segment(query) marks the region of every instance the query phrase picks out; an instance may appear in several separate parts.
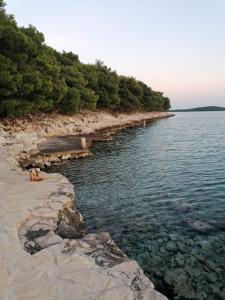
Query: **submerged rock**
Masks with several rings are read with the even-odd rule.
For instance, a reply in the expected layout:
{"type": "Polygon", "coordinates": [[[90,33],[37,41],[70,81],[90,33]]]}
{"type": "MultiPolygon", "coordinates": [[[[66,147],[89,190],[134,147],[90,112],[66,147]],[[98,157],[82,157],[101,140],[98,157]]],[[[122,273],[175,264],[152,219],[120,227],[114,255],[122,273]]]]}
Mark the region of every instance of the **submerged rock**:
{"type": "Polygon", "coordinates": [[[165,282],[172,287],[177,298],[186,299],[196,299],[195,296],[195,292],[193,288],[189,277],[187,272],[183,271],[185,270],[181,268],[174,268],[174,269],[166,271],[164,277],[165,282]]]}
{"type": "Polygon", "coordinates": [[[171,252],[175,252],[177,249],[177,244],[173,241],[169,241],[165,244],[167,245],[165,246],[167,251],[171,252]]]}
{"type": "Polygon", "coordinates": [[[185,262],[184,256],[180,253],[179,253],[175,256],[175,260],[178,266],[180,267],[184,266],[185,262]]]}
{"type": "Polygon", "coordinates": [[[216,274],[217,273],[215,273],[209,272],[211,273],[207,273],[206,276],[207,281],[213,283],[217,282],[218,278],[216,274]]]}
{"type": "Polygon", "coordinates": [[[182,213],[190,211],[192,209],[192,205],[189,203],[184,202],[186,201],[179,200],[177,201],[175,201],[171,202],[171,207],[178,212],[182,213]]]}
{"type": "Polygon", "coordinates": [[[206,232],[213,230],[214,228],[213,226],[203,221],[199,220],[194,220],[189,218],[185,220],[187,221],[186,222],[192,229],[203,233],[206,232]]]}

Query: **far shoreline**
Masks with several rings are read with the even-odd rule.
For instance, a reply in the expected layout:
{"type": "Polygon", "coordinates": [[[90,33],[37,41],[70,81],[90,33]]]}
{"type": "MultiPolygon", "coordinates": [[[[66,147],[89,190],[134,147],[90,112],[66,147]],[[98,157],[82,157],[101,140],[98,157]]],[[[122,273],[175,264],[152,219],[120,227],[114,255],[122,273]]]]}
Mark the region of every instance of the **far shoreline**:
{"type": "Polygon", "coordinates": [[[168,111],[170,112],[208,112],[212,111],[214,112],[221,111],[225,111],[225,107],[215,106],[203,106],[205,107],[200,107],[184,109],[176,109],[168,111]]]}

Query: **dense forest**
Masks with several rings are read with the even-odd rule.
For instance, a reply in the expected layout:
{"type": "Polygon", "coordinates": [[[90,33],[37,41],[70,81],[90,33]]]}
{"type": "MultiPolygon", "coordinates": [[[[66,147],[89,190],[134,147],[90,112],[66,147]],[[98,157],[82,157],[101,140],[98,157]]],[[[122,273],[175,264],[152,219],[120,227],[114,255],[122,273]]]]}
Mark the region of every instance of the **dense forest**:
{"type": "Polygon", "coordinates": [[[121,76],[98,60],[95,64],[85,64],[80,62],[78,56],[70,52],[59,52],[45,44],[44,35],[31,25],[27,28],[18,26],[13,16],[6,13],[4,0],[0,0],[0,117],[15,116],[22,116],[30,113],[45,112],[56,110],[68,114],[73,114],[84,108],[93,110],[100,109],[107,109],[121,111],[162,111],[170,109],[170,102],[168,98],[163,96],[162,92],[154,91],[144,83],[132,77],[121,76]]]}

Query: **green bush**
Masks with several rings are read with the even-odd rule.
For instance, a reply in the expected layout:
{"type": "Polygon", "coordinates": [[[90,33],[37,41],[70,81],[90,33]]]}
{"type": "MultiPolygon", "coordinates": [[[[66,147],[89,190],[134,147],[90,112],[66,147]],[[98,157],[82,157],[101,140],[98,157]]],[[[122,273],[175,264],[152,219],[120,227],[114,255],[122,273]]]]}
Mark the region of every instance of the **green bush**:
{"type": "Polygon", "coordinates": [[[20,117],[25,115],[29,113],[33,113],[36,112],[35,104],[31,102],[24,100],[9,99],[1,102],[0,103],[0,116],[4,117],[8,116],[13,117],[20,117]]]}
{"type": "Polygon", "coordinates": [[[99,97],[93,90],[85,88],[80,91],[81,99],[81,108],[87,108],[85,109],[95,110],[96,108],[97,102],[99,97]]]}
{"type": "Polygon", "coordinates": [[[65,113],[66,114],[71,115],[75,113],[79,112],[80,106],[80,95],[78,90],[74,88],[70,88],[68,92],[64,99],[63,100],[60,104],[60,108],[61,112],[65,113]]]}

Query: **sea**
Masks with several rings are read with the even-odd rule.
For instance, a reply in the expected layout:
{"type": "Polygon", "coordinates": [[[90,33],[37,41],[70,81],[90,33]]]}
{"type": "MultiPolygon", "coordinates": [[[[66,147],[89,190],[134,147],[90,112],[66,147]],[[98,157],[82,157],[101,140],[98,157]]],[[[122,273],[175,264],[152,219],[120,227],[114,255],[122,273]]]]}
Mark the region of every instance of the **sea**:
{"type": "Polygon", "coordinates": [[[76,204],[85,219],[89,233],[105,231],[109,232],[116,243],[130,258],[137,260],[156,288],[170,299],[225,299],[225,112],[178,112],[174,117],[152,121],[147,125],[123,130],[117,133],[111,142],[95,143],[91,149],[94,155],[89,158],[70,161],[64,164],[54,166],[48,171],[62,173],[75,185],[76,204]]]}

